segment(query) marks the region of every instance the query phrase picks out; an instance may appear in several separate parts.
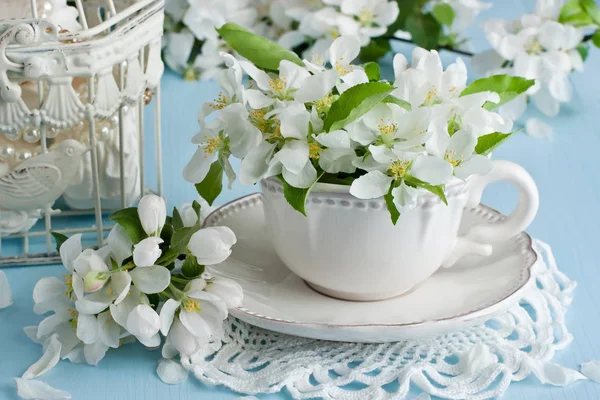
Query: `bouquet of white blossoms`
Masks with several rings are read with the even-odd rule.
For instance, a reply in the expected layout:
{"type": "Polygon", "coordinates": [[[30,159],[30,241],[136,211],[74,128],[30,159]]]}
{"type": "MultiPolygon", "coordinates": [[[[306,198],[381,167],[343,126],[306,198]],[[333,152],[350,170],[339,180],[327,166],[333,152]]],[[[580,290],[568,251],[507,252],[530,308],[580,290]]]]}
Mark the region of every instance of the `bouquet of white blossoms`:
{"type": "Polygon", "coordinates": [[[162,348],[163,358],[173,358],[178,354],[191,355],[208,342],[221,326],[228,313],[228,309],[241,305],[242,289],[238,284],[228,279],[208,276],[204,271],[204,266],[221,263],[229,256],[237,238],[228,227],[200,228],[200,203],[193,202],[194,213],[173,210],[173,217],[167,217],[164,199],[154,195],[145,195],[136,208],[128,208],[116,212],[110,217],[116,222],[107,239],[107,245],[97,250],[82,249],[81,234],[68,238],[54,232],[62,262],[67,270],[63,280],[56,277],[42,278],[33,290],[34,311],[39,314],[53,313],[36,326],[25,328],[26,332],[34,341],[44,344],[46,355],[26,372],[23,378],[32,379],[44,373],[61,359],[97,365],[108,350],[136,340],[151,349],[161,346],[161,333],[166,339],[162,348]]]}
{"type": "Polygon", "coordinates": [[[445,202],[444,185],[455,179],[465,179],[474,174],[486,174],[491,168],[489,153],[511,135],[512,121],[492,111],[526,91],[535,82],[524,78],[499,75],[478,80],[467,86],[467,70],[461,58],[444,70],[438,52],[415,48],[410,68],[404,55],[396,54],[393,60],[395,82],[381,81],[379,65],[372,63],[352,65],[360,50],[361,41],[356,36],[343,36],[335,40],[329,49],[311,61],[301,60],[293,53],[234,24],[226,24],[218,31],[231,47],[247,60],[238,60],[229,54],[222,54],[228,67],[218,77],[222,91],[214,102],[204,104],[199,116],[201,132],[192,139],[199,148],[184,170],[185,179],[195,183],[200,194],[210,202],[219,194],[223,170],[232,183],[235,175],[229,161],[230,155],[241,159],[240,182],[249,185],[270,177],[278,177],[283,184],[285,197],[294,208],[303,213],[306,197],[316,181],[350,185],[350,194],[365,200],[384,196],[394,223],[402,212],[415,206],[419,197],[431,192],[445,202]],[[247,88],[243,83],[244,71],[251,79],[247,88]],[[213,113],[215,118],[206,120],[213,113]]]}

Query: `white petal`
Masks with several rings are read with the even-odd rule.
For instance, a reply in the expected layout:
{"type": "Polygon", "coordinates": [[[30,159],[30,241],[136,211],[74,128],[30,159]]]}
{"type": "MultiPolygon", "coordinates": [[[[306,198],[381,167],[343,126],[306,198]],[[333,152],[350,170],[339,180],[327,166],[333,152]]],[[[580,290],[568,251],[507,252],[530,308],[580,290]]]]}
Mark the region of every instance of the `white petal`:
{"type": "Polygon", "coordinates": [[[557,116],[560,110],[560,105],[559,101],[553,98],[546,88],[542,86],[538,92],[533,96],[535,103],[538,109],[545,115],[551,117],[557,116]]]}
{"type": "Polygon", "coordinates": [[[215,277],[207,284],[206,291],[219,297],[224,301],[229,309],[238,307],[242,304],[243,296],[243,291],[241,286],[236,282],[234,280],[220,277],[215,277]]]}
{"type": "Polygon", "coordinates": [[[322,145],[329,148],[344,149],[350,148],[351,144],[350,138],[347,132],[343,130],[338,130],[327,133],[322,133],[316,136],[315,140],[322,145]]]}
{"type": "MultiPolygon", "coordinates": [[[[107,296],[107,300],[102,302],[91,301],[86,298],[81,298],[83,299],[76,300],[75,305],[78,312],[82,314],[92,315],[100,313],[108,307],[111,301],[108,299],[113,297],[111,296],[107,296]]],[[[104,293],[101,294],[104,295],[104,293]]]]}
{"type": "Polygon", "coordinates": [[[504,118],[509,118],[507,119],[515,120],[519,118],[525,111],[527,107],[527,96],[520,96],[515,99],[503,105],[498,109],[498,113],[504,118]]]}
{"type": "Polygon", "coordinates": [[[486,156],[480,155],[475,154],[455,168],[454,171],[455,176],[461,179],[465,179],[472,175],[485,175],[490,172],[492,168],[492,164],[490,159],[486,156]]]}
{"type": "Polygon", "coordinates": [[[184,179],[189,182],[193,183],[197,183],[202,182],[205,178],[214,159],[214,155],[207,155],[203,148],[198,148],[194,154],[192,158],[184,168],[183,173],[184,179]]]}
{"type": "Polygon", "coordinates": [[[536,360],[529,360],[529,363],[535,376],[539,379],[541,383],[556,386],[565,386],[577,381],[588,379],[582,374],[575,370],[564,367],[558,364],[536,360]]]}
{"type": "Polygon", "coordinates": [[[264,141],[261,144],[249,152],[247,156],[242,160],[239,173],[240,182],[245,185],[250,185],[254,184],[260,180],[268,170],[269,162],[272,157],[273,152],[276,146],[276,142],[272,144],[264,141]]]}
{"type": "MultiPolygon", "coordinates": [[[[33,291],[33,298],[35,303],[43,303],[49,301],[54,298],[58,296],[65,297],[64,294],[66,290],[65,282],[55,277],[46,277],[39,280],[36,284],[33,291]]],[[[0,275],[2,272],[0,270],[0,275]]]]}
{"type": "Polygon", "coordinates": [[[333,148],[329,148],[322,151],[319,158],[319,165],[324,171],[336,174],[340,172],[349,173],[354,173],[357,167],[355,165],[355,161],[360,160],[353,149],[349,148],[345,149],[333,148]]]}
{"type": "Polygon", "coordinates": [[[110,248],[112,254],[116,262],[121,266],[124,259],[129,258],[132,254],[132,248],[133,244],[129,236],[126,232],[120,225],[116,224],[111,230],[106,240],[110,248]]]}
{"type": "Polygon", "coordinates": [[[82,251],[81,238],[83,234],[77,234],[72,236],[64,242],[61,246],[59,250],[62,262],[65,267],[68,271],[72,273],[74,269],[73,263],[82,251]]]}
{"type": "Polygon", "coordinates": [[[301,87],[293,95],[295,100],[301,103],[306,103],[318,100],[327,95],[334,86],[337,80],[337,71],[333,70],[327,70],[329,71],[319,72],[305,79],[301,87]]]}
{"type": "Polygon", "coordinates": [[[370,152],[373,159],[379,163],[387,166],[387,165],[391,164],[395,156],[391,149],[389,149],[384,145],[380,145],[376,146],[372,145],[368,147],[370,152]]]}
{"type": "Polygon", "coordinates": [[[459,130],[450,138],[447,151],[457,156],[460,156],[464,158],[468,158],[472,153],[477,143],[477,138],[471,133],[467,131],[463,130],[459,130]]]}
{"type": "Polygon", "coordinates": [[[36,326],[27,326],[22,329],[29,339],[38,344],[39,344],[43,343],[38,338],[38,327],[36,326]]]}
{"type": "Polygon", "coordinates": [[[381,197],[388,193],[390,185],[394,179],[378,171],[371,171],[355,180],[353,182],[350,189],[350,193],[354,196],[360,199],[369,199],[381,197]]]}
{"type": "Polygon", "coordinates": [[[12,304],[12,297],[10,285],[4,272],[0,270],[0,309],[6,308],[12,304]]]}
{"type": "Polygon", "coordinates": [[[268,92],[270,91],[270,78],[267,73],[259,69],[251,63],[247,61],[243,60],[239,62],[241,66],[244,70],[256,83],[261,90],[268,92]]]}
{"type": "Polygon", "coordinates": [[[162,266],[155,265],[150,267],[142,267],[136,268],[129,273],[134,284],[142,293],[149,294],[159,293],[166,289],[169,285],[171,276],[169,270],[162,266]]]}
{"type": "Polygon", "coordinates": [[[27,379],[32,379],[43,375],[50,370],[60,361],[60,355],[62,346],[58,339],[58,335],[54,334],[49,340],[49,344],[41,358],[27,369],[27,371],[23,374],[22,378],[27,379]]]}
{"type": "Polygon", "coordinates": [[[114,304],[110,305],[110,311],[112,316],[115,321],[124,328],[127,328],[126,324],[128,316],[133,310],[140,303],[141,299],[141,294],[137,288],[132,287],[129,294],[125,298],[120,304],[114,304]]]}
{"type": "Polygon", "coordinates": [[[292,103],[283,109],[278,116],[281,122],[280,130],[283,137],[287,138],[306,139],[309,131],[310,113],[302,103],[292,103]]]}
{"type": "Polygon", "coordinates": [[[410,173],[417,178],[433,185],[438,185],[443,183],[452,175],[452,166],[444,160],[435,156],[418,156],[414,162],[410,170],[410,173]]]}
{"type": "Polygon", "coordinates": [[[133,261],[137,267],[148,267],[153,266],[162,253],[163,252],[159,249],[159,245],[164,242],[161,238],[152,236],[142,240],[138,244],[134,245],[133,256],[133,261]]]}
{"type": "Polygon", "coordinates": [[[159,347],[161,342],[161,338],[159,333],[149,337],[141,336],[137,336],[137,340],[145,346],[152,349],[159,347]]]}
{"type": "Polygon", "coordinates": [[[417,203],[418,189],[410,187],[403,182],[400,185],[392,190],[393,202],[396,207],[400,213],[413,208],[416,207],[417,203]]]}
{"type": "Polygon", "coordinates": [[[50,334],[55,332],[59,326],[65,322],[69,321],[70,315],[66,313],[56,313],[42,320],[38,326],[38,330],[37,334],[39,340],[46,336],[50,334]]]}
{"type": "Polygon", "coordinates": [[[193,234],[188,244],[188,248],[193,255],[197,258],[197,262],[201,265],[212,265],[222,263],[231,253],[231,247],[235,242],[235,235],[229,228],[223,227],[212,227],[202,229],[193,234]]]}
{"type": "Polygon", "coordinates": [[[99,339],[99,330],[100,328],[97,319],[94,315],[79,314],[78,318],[77,327],[77,337],[86,344],[91,344],[97,342],[99,339]]]}
{"type": "Polygon", "coordinates": [[[275,99],[269,97],[262,92],[258,90],[254,89],[247,89],[244,93],[249,105],[254,109],[261,109],[270,106],[275,103],[275,99]]]}
{"type": "Polygon", "coordinates": [[[58,400],[71,399],[71,393],[56,389],[41,381],[18,378],[13,378],[17,385],[17,395],[23,399],[30,400],[58,400]]]}
{"type": "Polygon", "coordinates": [[[129,332],[137,337],[149,338],[157,334],[160,328],[160,319],[158,314],[149,305],[141,304],[134,308],[127,318],[127,329],[129,332]]]}
{"type": "Polygon", "coordinates": [[[90,365],[97,365],[104,357],[106,353],[109,348],[106,344],[101,341],[98,341],[92,344],[88,344],[84,345],[84,355],[86,363],[90,365]]]}
{"type": "Polygon", "coordinates": [[[161,329],[161,333],[165,336],[169,335],[168,334],[174,319],[176,310],[178,309],[181,304],[180,302],[173,299],[168,299],[164,304],[160,312],[161,329]]]}
{"type": "Polygon", "coordinates": [[[398,77],[400,73],[405,71],[408,67],[408,62],[406,58],[403,54],[399,53],[398,53],[394,56],[393,61],[393,68],[395,77],[398,77]]]}
{"type": "Polygon", "coordinates": [[[304,168],[307,162],[309,162],[309,147],[307,142],[302,140],[292,140],[286,142],[280,151],[275,154],[274,159],[280,161],[287,170],[292,173],[297,174],[304,168]]]}
{"type": "Polygon", "coordinates": [[[526,133],[530,136],[538,138],[546,139],[550,140],[552,137],[553,131],[552,127],[548,124],[536,118],[529,118],[525,123],[526,133]]]}
{"type": "Polygon", "coordinates": [[[488,72],[499,68],[504,60],[495,50],[489,50],[474,55],[470,60],[472,68],[477,74],[482,75],[486,75],[488,72]]]}
{"type": "Polygon", "coordinates": [[[561,102],[567,102],[571,100],[573,88],[569,81],[567,76],[554,76],[548,83],[548,90],[551,95],[557,100],[561,102]]]}
{"type": "Polygon", "coordinates": [[[586,376],[589,379],[595,382],[600,383],[600,360],[593,360],[582,364],[580,368],[582,374],[586,376]]]}
{"type": "Polygon", "coordinates": [[[172,344],[177,350],[177,351],[183,355],[190,355],[198,351],[199,347],[199,342],[197,338],[193,336],[189,330],[184,326],[180,319],[181,318],[176,318],[174,322],[170,331],[169,337],[172,344]]]}
{"type": "Polygon", "coordinates": [[[180,363],[173,360],[163,358],[159,361],[157,369],[157,373],[160,379],[165,383],[174,385],[179,384],[185,381],[189,375],[189,371],[183,367],[180,363]]]}
{"type": "Polygon", "coordinates": [[[196,311],[190,312],[182,311],[179,318],[183,324],[195,337],[203,339],[204,338],[208,339],[213,336],[222,325],[222,321],[221,314],[216,307],[212,303],[204,302],[202,305],[202,311],[198,312],[196,311]]]}
{"type": "Polygon", "coordinates": [[[114,300],[114,304],[120,304],[128,294],[130,289],[132,280],[130,274],[126,271],[121,271],[111,276],[111,282],[110,286],[113,291],[117,294],[117,298],[114,300]]]}
{"type": "Polygon", "coordinates": [[[302,169],[302,170],[297,173],[292,172],[285,168],[283,169],[282,174],[286,182],[293,186],[297,188],[308,188],[316,181],[317,177],[317,171],[313,165],[309,160],[302,169]]]}
{"type": "Polygon", "coordinates": [[[334,40],[329,50],[332,65],[339,64],[350,64],[358,55],[360,51],[361,45],[360,40],[355,36],[341,36],[334,40]]]}
{"type": "Polygon", "coordinates": [[[102,342],[106,345],[112,348],[118,348],[121,330],[119,325],[115,322],[111,315],[109,311],[108,311],[98,315],[99,335],[102,342]]]}

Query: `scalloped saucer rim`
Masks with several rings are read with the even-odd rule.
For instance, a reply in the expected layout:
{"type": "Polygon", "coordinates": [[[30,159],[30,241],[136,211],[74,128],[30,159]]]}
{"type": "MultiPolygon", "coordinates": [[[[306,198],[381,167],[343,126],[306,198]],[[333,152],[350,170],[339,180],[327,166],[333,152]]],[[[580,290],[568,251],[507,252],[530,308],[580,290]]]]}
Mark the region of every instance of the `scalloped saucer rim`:
{"type": "MultiPolygon", "coordinates": [[[[531,271],[538,258],[529,235],[523,232],[511,239],[494,245],[494,253],[489,257],[471,257],[464,263],[436,273],[428,280],[407,294],[388,300],[369,302],[357,302],[335,299],[319,293],[311,288],[300,278],[287,269],[274,253],[264,231],[264,219],[261,193],[255,193],[234,200],[214,210],[204,221],[204,226],[224,225],[230,227],[238,237],[238,243],[234,246],[232,256],[222,264],[208,268],[211,273],[235,279],[244,289],[244,300],[243,305],[230,311],[233,316],[258,327],[286,334],[324,340],[379,343],[429,337],[467,328],[492,318],[518,302],[529,285],[535,284],[531,271]],[[464,285],[463,290],[469,290],[476,296],[487,298],[488,302],[478,307],[469,307],[445,316],[441,308],[451,307],[456,299],[444,299],[443,305],[433,310],[424,310],[420,318],[404,321],[388,314],[398,313],[397,307],[412,310],[425,302],[410,304],[429,285],[428,291],[436,294],[447,285],[464,285]],[[516,279],[495,290],[496,297],[483,288],[477,288],[478,280],[486,279],[495,283],[507,277],[516,279]],[[503,274],[487,278],[478,273],[484,266],[494,273],[494,268],[500,272],[509,265],[507,272],[513,275],[503,274]],[[357,320],[350,317],[348,311],[357,309],[362,316],[357,320]],[[309,309],[302,309],[302,301],[316,306],[309,309]],[[492,267],[485,262],[504,264],[492,267]],[[315,313],[322,314],[320,319],[315,313]],[[433,313],[437,316],[426,316],[433,313]]],[[[505,217],[500,213],[482,204],[473,209],[466,210],[464,220],[485,218],[491,223],[505,217]]],[[[469,295],[459,291],[464,301],[468,301],[469,295]]]]}

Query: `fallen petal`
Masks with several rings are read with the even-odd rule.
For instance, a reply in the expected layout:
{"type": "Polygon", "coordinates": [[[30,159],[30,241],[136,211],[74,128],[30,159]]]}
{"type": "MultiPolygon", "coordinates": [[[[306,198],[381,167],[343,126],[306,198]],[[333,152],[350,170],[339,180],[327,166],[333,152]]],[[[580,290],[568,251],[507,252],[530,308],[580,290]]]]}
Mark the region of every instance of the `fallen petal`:
{"type": "Polygon", "coordinates": [[[179,362],[169,359],[164,358],[159,361],[157,369],[157,373],[161,380],[165,383],[174,385],[179,384],[185,381],[188,377],[189,371],[184,368],[179,362]]]}
{"type": "Polygon", "coordinates": [[[575,370],[567,368],[557,364],[535,360],[530,360],[529,362],[532,370],[541,383],[556,386],[565,386],[577,381],[588,379],[582,374],[575,370]]]}
{"type": "Polygon", "coordinates": [[[7,278],[4,272],[0,270],[0,309],[6,308],[12,304],[12,298],[11,289],[7,278]]]}
{"type": "Polygon", "coordinates": [[[595,382],[600,383],[600,360],[595,360],[587,362],[581,365],[580,371],[584,375],[589,379],[595,382]]]}
{"type": "Polygon", "coordinates": [[[18,378],[13,378],[17,385],[17,395],[23,399],[30,400],[58,400],[71,399],[71,394],[62,390],[56,389],[41,381],[18,378]]]}
{"type": "Polygon", "coordinates": [[[536,138],[546,139],[550,140],[552,137],[553,131],[552,127],[548,124],[538,119],[534,118],[531,118],[526,121],[525,126],[526,131],[529,136],[536,138]]]}
{"type": "Polygon", "coordinates": [[[22,378],[27,379],[31,379],[36,378],[44,374],[53,368],[60,361],[60,357],[62,346],[58,339],[58,335],[54,334],[50,339],[49,344],[41,358],[27,369],[27,371],[23,374],[22,378]]]}

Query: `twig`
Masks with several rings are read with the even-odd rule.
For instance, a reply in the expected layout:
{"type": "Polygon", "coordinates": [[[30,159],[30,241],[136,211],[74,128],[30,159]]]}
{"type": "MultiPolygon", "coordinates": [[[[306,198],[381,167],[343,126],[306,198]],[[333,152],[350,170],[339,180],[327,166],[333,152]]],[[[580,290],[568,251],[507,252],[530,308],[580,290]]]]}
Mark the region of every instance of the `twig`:
{"type": "MultiPolygon", "coordinates": [[[[437,49],[444,50],[454,52],[458,54],[470,57],[472,57],[474,54],[470,52],[452,48],[453,47],[446,46],[442,46],[437,49]]],[[[390,39],[405,43],[407,43],[415,45],[413,41],[406,39],[394,37],[391,37],[390,39]]]]}

